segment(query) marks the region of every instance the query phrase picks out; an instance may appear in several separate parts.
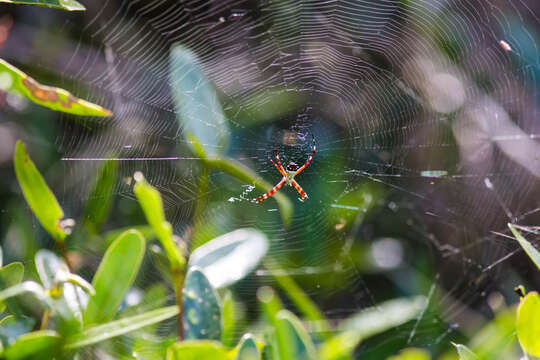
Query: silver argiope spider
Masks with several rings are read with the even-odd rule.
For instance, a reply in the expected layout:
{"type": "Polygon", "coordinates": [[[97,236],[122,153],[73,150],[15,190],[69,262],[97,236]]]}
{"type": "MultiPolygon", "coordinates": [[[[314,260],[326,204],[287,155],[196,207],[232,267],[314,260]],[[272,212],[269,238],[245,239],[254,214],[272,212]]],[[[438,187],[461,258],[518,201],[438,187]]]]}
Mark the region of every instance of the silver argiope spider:
{"type": "Polygon", "coordinates": [[[275,185],[271,190],[264,194],[252,200],[258,204],[267,199],[273,195],[285,184],[289,186],[294,186],[296,190],[297,190],[301,197],[299,200],[303,202],[308,199],[307,195],[300,185],[298,184],[294,178],[304,170],[311,162],[316,151],[316,146],[314,136],[313,139],[313,150],[311,154],[304,165],[300,167],[294,162],[290,161],[286,168],[286,170],[281,164],[277,149],[275,149],[275,156],[277,161],[277,165],[271,158],[269,159],[283,177],[280,182],[275,185]]]}

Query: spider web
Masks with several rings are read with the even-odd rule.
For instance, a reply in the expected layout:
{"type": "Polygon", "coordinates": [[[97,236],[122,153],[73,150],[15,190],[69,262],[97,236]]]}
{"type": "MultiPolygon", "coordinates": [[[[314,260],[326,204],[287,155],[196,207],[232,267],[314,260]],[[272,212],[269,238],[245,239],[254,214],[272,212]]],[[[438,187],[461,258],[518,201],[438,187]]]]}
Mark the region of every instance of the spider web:
{"type": "MultiPolygon", "coordinates": [[[[209,202],[200,231],[207,238],[241,227],[254,227],[266,232],[272,244],[270,254],[280,259],[286,272],[296,277],[329,318],[338,320],[398,293],[405,295],[423,293],[430,301],[417,322],[392,331],[395,338],[417,346],[433,346],[450,341],[456,329],[467,327],[471,311],[489,315],[489,294],[500,293],[510,302],[517,300],[508,291],[531,274],[527,261],[507,229],[508,222],[531,226],[539,224],[540,128],[538,120],[539,6],[535,1],[487,0],[431,0],[225,1],[110,0],[87,3],[87,13],[65,23],[80,39],[65,46],[60,64],[67,80],[80,84],[73,92],[90,91],[90,100],[115,110],[113,119],[78,122],[65,118],[55,145],[63,156],[64,201],[77,209],[80,200],[72,196],[85,189],[102,160],[114,154],[122,174],[113,192],[121,207],[135,208],[131,177],[139,169],[163,194],[168,217],[179,236],[191,233],[197,200],[204,196],[209,202]],[[315,137],[318,150],[311,165],[297,179],[311,199],[300,204],[293,187],[279,190],[295,203],[291,228],[284,227],[274,198],[256,206],[248,201],[261,193],[217,170],[211,171],[207,192],[199,192],[200,160],[190,152],[178,123],[170,88],[169,49],[178,42],[198,55],[203,71],[217,91],[229,124],[230,143],[221,151],[255,170],[262,178],[274,184],[282,178],[268,160],[277,146],[283,165],[292,160],[302,165],[311,151],[311,134],[315,137]],[[362,248],[369,248],[370,258],[359,258],[362,248]],[[423,277],[422,284],[410,284],[410,277],[423,277]]],[[[252,296],[257,286],[272,280],[270,271],[262,269],[234,290],[241,295],[252,296]]],[[[381,339],[364,347],[366,352],[385,345],[381,339]]],[[[42,67],[53,69],[59,66],[43,58],[42,67]]]]}

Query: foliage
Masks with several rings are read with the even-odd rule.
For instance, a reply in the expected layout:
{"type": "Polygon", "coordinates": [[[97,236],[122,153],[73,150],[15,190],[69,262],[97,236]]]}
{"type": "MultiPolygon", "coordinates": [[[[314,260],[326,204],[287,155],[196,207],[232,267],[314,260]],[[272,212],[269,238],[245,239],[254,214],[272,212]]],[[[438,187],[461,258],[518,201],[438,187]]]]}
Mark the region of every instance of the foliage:
{"type": "MultiPolygon", "coordinates": [[[[90,284],[80,276],[73,274],[65,262],[49,251],[39,251],[36,256],[36,265],[42,284],[30,281],[19,283],[22,277],[22,264],[13,263],[1,269],[0,276],[8,287],[0,292],[0,302],[32,293],[42,305],[41,330],[26,332],[4,342],[5,356],[9,358],[38,356],[43,353],[54,354],[60,358],[89,345],[102,343],[111,338],[131,333],[177,315],[182,317],[181,322],[187,339],[169,347],[167,358],[215,358],[260,359],[260,348],[268,349],[276,359],[334,359],[349,355],[361,340],[415,318],[424,306],[422,300],[398,300],[379,307],[376,316],[367,311],[352,317],[342,324],[344,331],[317,346],[300,320],[292,312],[285,310],[272,288],[262,288],[259,292],[260,301],[271,327],[261,335],[269,342],[258,342],[252,335],[246,334],[234,349],[221,344],[223,326],[235,328],[234,303],[229,295],[221,302],[216,288],[229,286],[247,276],[260,262],[268,249],[267,238],[255,229],[240,229],[221,236],[196,249],[188,264],[185,283],[180,283],[182,298],[177,304],[126,317],[117,318],[117,309],[132,286],[142,263],[146,242],[139,231],[132,229],[115,234],[116,238],[108,247],[90,284]]],[[[134,190],[151,227],[163,246],[167,248],[172,272],[182,272],[185,261],[173,237],[170,224],[166,221],[160,194],[156,189],[146,182],[142,174],[136,174],[136,184],[134,190]]],[[[21,181],[38,186],[24,185],[31,194],[32,208],[41,222],[49,227],[63,215],[56,199],[31,161],[22,143],[18,143],[15,159],[19,166],[26,166],[21,181]],[[42,199],[54,200],[56,212],[52,217],[42,199]]],[[[292,279],[279,276],[277,282],[311,321],[326,322],[318,308],[292,279]]],[[[319,329],[329,331],[328,324],[319,329]]]]}
{"type": "MultiPolygon", "coordinates": [[[[60,257],[53,251],[41,249],[26,263],[14,262],[0,266],[0,355],[5,359],[80,358],[90,353],[93,358],[113,351],[126,359],[144,347],[148,359],[188,360],[193,359],[241,360],[262,359],[352,359],[358,346],[373,337],[402,326],[414,330],[429,308],[429,300],[422,296],[406,296],[379,302],[343,319],[330,321],[314,299],[305,291],[302,283],[282,269],[279,260],[266,254],[272,243],[268,235],[255,228],[238,228],[220,235],[197,247],[186,234],[175,235],[173,227],[168,221],[161,192],[139,172],[135,172],[133,191],[147,224],[102,231],[114,206],[111,197],[118,173],[117,163],[111,160],[104,163],[90,187],[81,226],[70,238],[74,220],[64,220],[64,210],[27,153],[25,145],[19,141],[16,145],[14,159],[15,172],[23,194],[35,217],[57,244],[60,257]],[[250,280],[250,276],[261,265],[271,274],[272,286],[257,286],[257,304],[263,315],[248,324],[242,321],[242,312],[233,295],[234,287],[250,280]],[[90,249],[104,249],[94,264],[74,265],[65,245],[77,239],[86,243],[90,249]],[[138,277],[151,255],[166,282],[149,285],[138,277]],[[175,316],[177,321],[175,332],[169,324],[175,316]],[[132,304],[133,294],[145,300],[132,304]],[[120,337],[129,341],[116,343],[110,340],[120,337]],[[173,293],[176,298],[174,304],[169,303],[173,293]],[[85,277],[92,277],[91,284],[85,277]]],[[[174,102],[181,130],[191,152],[200,160],[199,199],[196,220],[204,226],[205,195],[211,170],[218,170],[265,192],[272,187],[247,166],[225,155],[226,146],[231,140],[231,129],[214,89],[193,52],[179,45],[173,48],[169,61],[174,102]]],[[[449,358],[465,360],[515,356],[517,339],[525,352],[533,356],[540,356],[540,296],[534,290],[522,298],[517,310],[511,307],[499,309],[493,319],[472,336],[467,344],[456,344],[449,358]]],[[[65,90],[42,85],[5,61],[0,60],[1,87],[54,110],[88,116],[112,116],[110,111],[75,97],[65,90]]],[[[332,221],[339,220],[341,226],[359,226],[368,212],[375,207],[383,191],[366,186],[351,190],[342,200],[341,205],[332,208],[327,214],[332,221]],[[361,207],[365,214],[356,214],[361,207]]],[[[3,2],[48,6],[68,10],[85,10],[77,1],[33,0],[3,2]]],[[[510,231],[540,270],[540,256],[536,248],[519,233],[515,225],[509,224],[510,231]]],[[[429,360],[432,356],[426,349],[406,348],[389,360],[429,360]]],[[[278,203],[283,223],[291,226],[293,206],[288,198],[279,193],[273,197],[278,203]]],[[[258,113],[259,121],[266,121],[266,114],[258,113]]],[[[275,103],[288,102],[278,98],[275,103]]]]}
{"type": "Polygon", "coordinates": [[[27,153],[25,145],[19,140],[16,145],[14,162],[16,175],[25,197],[30,207],[42,225],[57,242],[63,242],[68,232],[62,225],[61,220],[64,215],[63,211],[54,195],[50,190],[27,153]]]}
{"type": "MultiPolygon", "coordinates": [[[[17,68],[0,58],[0,88],[26,98],[37,104],[47,107],[54,110],[76,115],[104,117],[108,117],[112,116],[112,112],[100,106],[74,96],[69,92],[60,88],[43,85],[17,68]]],[[[49,3],[53,5],[54,1],[47,1],[39,2],[34,2],[34,4],[40,3],[43,4],[49,3]]]]}
{"type": "Polygon", "coordinates": [[[65,10],[70,11],[84,11],[85,7],[77,1],[73,0],[0,0],[0,2],[16,4],[23,4],[40,6],[53,8],[65,10]]]}
{"type": "Polygon", "coordinates": [[[516,228],[516,226],[512,224],[508,224],[508,226],[512,232],[512,233],[523,249],[539,270],[540,270],[540,253],[531,243],[526,240],[516,228]]]}
{"type": "Polygon", "coordinates": [[[457,350],[459,357],[460,360],[475,360],[479,358],[466,346],[462,344],[454,344],[457,350]]]}
{"type": "Polygon", "coordinates": [[[522,300],[518,307],[516,325],[517,335],[522,348],[531,355],[536,357],[540,357],[540,295],[536,292],[529,292],[522,300]]]}
{"type": "MultiPolygon", "coordinates": [[[[244,183],[251,184],[262,191],[267,192],[274,186],[259,178],[255,172],[237,161],[228,158],[221,154],[230,136],[225,116],[217,100],[215,91],[201,69],[196,56],[188,49],[178,45],[171,50],[169,64],[171,71],[171,81],[175,103],[181,128],[193,154],[200,158],[209,168],[222,171],[236,178],[244,183]],[[183,96],[189,92],[192,96],[183,96]]],[[[278,192],[274,197],[278,203],[284,224],[290,225],[292,214],[292,205],[289,199],[278,192]]]]}

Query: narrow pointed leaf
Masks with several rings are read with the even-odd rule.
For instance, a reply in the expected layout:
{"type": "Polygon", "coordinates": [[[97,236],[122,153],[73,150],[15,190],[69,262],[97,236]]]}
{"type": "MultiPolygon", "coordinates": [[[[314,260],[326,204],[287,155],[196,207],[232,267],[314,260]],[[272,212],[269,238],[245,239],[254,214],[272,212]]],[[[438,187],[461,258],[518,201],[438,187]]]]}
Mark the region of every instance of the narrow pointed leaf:
{"type": "Polygon", "coordinates": [[[6,348],[5,352],[3,354],[7,360],[23,359],[32,356],[32,358],[44,358],[45,354],[49,358],[53,358],[53,354],[56,352],[62,338],[55,331],[49,330],[43,330],[29,333],[20,336],[14,344],[6,348]]]}
{"type": "Polygon", "coordinates": [[[234,346],[233,340],[234,341],[236,325],[236,306],[233,298],[230,291],[227,291],[223,299],[222,313],[223,323],[223,328],[221,340],[225,346],[234,346]]]}
{"type": "Polygon", "coordinates": [[[74,0],[0,0],[0,2],[6,3],[19,4],[40,6],[53,8],[65,10],[70,11],[82,11],[86,10],[84,6],[78,2],[74,0]]]}
{"type": "Polygon", "coordinates": [[[477,360],[478,356],[471,350],[466,346],[462,344],[458,344],[452,343],[456,348],[457,352],[458,352],[459,360],[477,360]]]}
{"type": "Polygon", "coordinates": [[[0,59],[0,77],[1,75],[0,89],[6,91],[13,93],[26,98],[37,104],[50,108],[50,109],[75,115],[106,117],[112,116],[112,112],[100,106],[78,98],[74,96],[66,90],[55,87],[43,85],[20,70],[2,59],[0,59]]]}
{"type": "Polygon", "coordinates": [[[287,328],[278,330],[280,324],[277,320],[277,314],[283,309],[283,305],[273,289],[267,286],[263,286],[257,290],[257,297],[262,306],[265,316],[275,331],[271,334],[269,336],[268,346],[266,350],[272,354],[271,359],[292,360],[294,359],[288,348],[290,339],[287,328]]]}
{"type": "Polygon", "coordinates": [[[228,360],[226,350],[219,342],[210,340],[187,340],[170,346],[167,352],[167,360],[228,360]]]}
{"type": "Polygon", "coordinates": [[[90,345],[121,335],[134,331],[147,326],[152,325],[173,317],[179,313],[178,306],[169,306],[133,316],[113,321],[100,325],[89,327],[78,334],[67,339],[65,346],[66,349],[74,349],[90,345]]]}
{"type": "Polygon", "coordinates": [[[526,253],[535,264],[538,269],[540,270],[540,252],[528,241],[527,241],[515,227],[514,225],[510,224],[508,224],[508,226],[512,232],[514,236],[526,253]]]}
{"type": "Polygon", "coordinates": [[[144,239],[140,233],[134,230],[129,230],[119,236],[107,250],[93,279],[92,284],[95,290],[95,295],[91,296],[83,317],[86,326],[93,324],[109,321],[116,313],[121,302],[134,281],[137,274],[143,258],[145,250],[145,243],[144,239]]]}
{"type": "Polygon", "coordinates": [[[287,310],[281,310],[276,314],[277,325],[275,329],[276,332],[283,332],[282,337],[287,339],[285,351],[289,352],[293,359],[304,360],[313,360],[317,359],[315,347],[309,335],[296,316],[287,310]]]}
{"type": "Polygon", "coordinates": [[[182,46],[175,46],[171,51],[169,63],[171,88],[179,123],[186,139],[191,136],[195,137],[204,148],[204,152],[211,156],[219,154],[229,139],[229,132],[227,120],[224,115],[218,98],[213,86],[206,77],[196,55],[188,49],[182,46]]]}
{"type": "Polygon", "coordinates": [[[28,155],[24,144],[18,140],[15,150],[14,163],[16,176],[21,187],[25,198],[28,204],[42,225],[56,241],[63,241],[67,235],[66,231],[61,225],[61,219],[65,215],[56,198],[45,182],[43,178],[28,155]]]}
{"type": "Polygon", "coordinates": [[[138,172],[133,176],[137,183],[134,187],[134,192],[141,207],[149,224],[152,228],[160,241],[166,253],[171,265],[171,269],[180,270],[184,267],[185,260],[180,252],[173,239],[172,226],[166,220],[161,195],[158,190],[147,182],[142,173],[138,172]]]}
{"type": "Polygon", "coordinates": [[[523,349],[529,354],[536,357],[540,357],[540,297],[538,293],[533,291],[529,293],[522,299],[517,311],[517,317],[516,328],[519,341],[523,349]]]}
{"type": "Polygon", "coordinates": [[[203,272],[196,268],[191,268],[188,272],[184,286],[183,293],[184,315],[184,327],[186,339],[200,339],[221,340],[221,313],[219,301],[216,293],[203,272]]]}
{"type": "Polygon", "coordinates": [[[210,241],[194,250],[190,257],[189,266],[195,266],[202,270],[214,288],[218,288],[227,286],[243,278],[253,270],[264,256],[268,249],[268,242],[266,236],[258,230],[248,228],[236,230],[218,237],[210,241]]]}

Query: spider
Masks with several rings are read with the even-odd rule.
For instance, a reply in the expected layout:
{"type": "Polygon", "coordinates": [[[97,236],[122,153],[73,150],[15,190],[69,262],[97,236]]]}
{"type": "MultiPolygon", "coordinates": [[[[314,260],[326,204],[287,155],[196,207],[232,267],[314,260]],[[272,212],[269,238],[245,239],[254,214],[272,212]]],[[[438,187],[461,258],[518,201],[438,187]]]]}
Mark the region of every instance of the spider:
{"type": "Polygon", "coordinates": [[[275,149],[275,156],[277,161],[277,165],[271,158],[269,159],[283,177],[280,182],[275,185],[271,190],[264,194],[252,200],[258,204],[274,195],[284,184],[295,187],[295,188],[302,197],[298,199],[303,202],[308,199],[307,195],[300,185],[297,182],[294,178],[306,168],[311,162],[316,151],[316,146],[314,136],[313,138],[313,150],[311,154],[304,165],[300,167],[294,161],[290,161],[286,168],[283,167],[280,161],[277,149],[275,149]]]}

